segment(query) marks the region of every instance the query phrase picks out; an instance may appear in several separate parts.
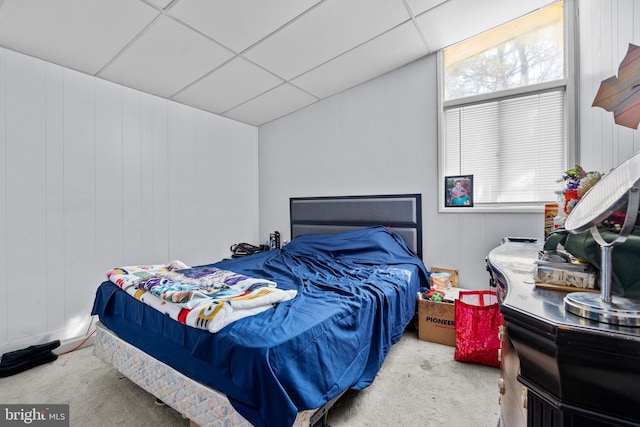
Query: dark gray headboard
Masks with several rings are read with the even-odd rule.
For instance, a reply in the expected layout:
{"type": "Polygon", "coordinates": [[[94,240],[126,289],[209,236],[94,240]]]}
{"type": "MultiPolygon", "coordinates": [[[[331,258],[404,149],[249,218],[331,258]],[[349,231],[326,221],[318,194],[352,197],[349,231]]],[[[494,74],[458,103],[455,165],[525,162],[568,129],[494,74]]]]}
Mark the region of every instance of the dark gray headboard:
{"type": "Polygon", "coordinates": [[[400,194],[394,195],[315,197],[290,198],[290,213],[291,239],[304,234],[323,234],[334,233],[376,225],[388,226],[402,237],[410,248],[422,259],[422,239],[421,194],[400,194]]]}

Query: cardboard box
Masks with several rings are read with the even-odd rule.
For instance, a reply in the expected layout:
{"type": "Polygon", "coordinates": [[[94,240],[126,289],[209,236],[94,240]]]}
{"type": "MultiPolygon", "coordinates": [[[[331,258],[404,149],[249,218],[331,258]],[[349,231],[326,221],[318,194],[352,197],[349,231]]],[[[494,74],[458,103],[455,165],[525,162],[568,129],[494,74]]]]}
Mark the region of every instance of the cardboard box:
{"type": "Polygon", "coordinates": [[[418,336],[420,340],[434,342],[455,347],[456,343],[455,326],[455,304],[446,302],[439,302],[422,299],[419,296],[418,303],[418,336]]]}
{"type": "MultiPolygon", "coordinates": [[[[439,302],[422,299],[422,295],[418,293],[418,336],[420,340],[429,341],[456,347],[455,327],[455,307],[454,303],[448,302],[439,302]]],[[[445,272],[450,273],[449,279],[453,287],[458,287],[458,269],[438,267],[432,267],[430,272],[445,272]]]]}

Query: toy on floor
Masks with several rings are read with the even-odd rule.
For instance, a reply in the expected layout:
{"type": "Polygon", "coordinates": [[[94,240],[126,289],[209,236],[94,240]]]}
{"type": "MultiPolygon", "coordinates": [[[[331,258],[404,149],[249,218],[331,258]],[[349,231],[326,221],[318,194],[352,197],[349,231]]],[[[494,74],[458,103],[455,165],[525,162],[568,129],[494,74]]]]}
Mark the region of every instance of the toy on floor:
{"type": "Polygon", "coordinates": [[[443,301],[443,300],[445,296],[445,292],[440,290],[432,289],[424,293],[424,295],[425,299],[433,301],[443,301]]]}

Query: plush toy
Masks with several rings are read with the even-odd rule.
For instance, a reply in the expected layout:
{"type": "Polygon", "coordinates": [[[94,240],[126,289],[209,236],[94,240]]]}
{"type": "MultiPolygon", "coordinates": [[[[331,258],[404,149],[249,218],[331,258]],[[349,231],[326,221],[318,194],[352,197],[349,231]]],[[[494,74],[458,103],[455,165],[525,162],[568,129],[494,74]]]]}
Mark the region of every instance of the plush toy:
{"type": "Polygon", "coordinates": [[[435,292],[434,292],[430,299],[433,301],[442,301],[444,296],[442,292],[437,291],[435,292]]]}
{"type": "Polygon", "coordinates": [[[443,291],[436,290],[434,289],[430,289],[426,294],[426,298],[433,301],[443,301],[445,295],[443,291]]]}

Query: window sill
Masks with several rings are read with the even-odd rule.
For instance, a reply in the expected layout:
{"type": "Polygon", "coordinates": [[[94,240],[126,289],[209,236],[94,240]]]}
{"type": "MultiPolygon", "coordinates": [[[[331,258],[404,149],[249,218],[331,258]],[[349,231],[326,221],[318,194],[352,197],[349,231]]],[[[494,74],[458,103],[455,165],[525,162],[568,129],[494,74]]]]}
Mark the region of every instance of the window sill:
{"type": "Polygon", "coordinates": [[[472,214],[497,213],[532,213],[536,214],[543,213],[545,208],[544,204],[540,205],[501,205],[497,204],[495,205],[491,205],[467,207],[446,207],[440,206],[439,213],[472,214]]]}

